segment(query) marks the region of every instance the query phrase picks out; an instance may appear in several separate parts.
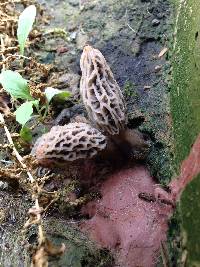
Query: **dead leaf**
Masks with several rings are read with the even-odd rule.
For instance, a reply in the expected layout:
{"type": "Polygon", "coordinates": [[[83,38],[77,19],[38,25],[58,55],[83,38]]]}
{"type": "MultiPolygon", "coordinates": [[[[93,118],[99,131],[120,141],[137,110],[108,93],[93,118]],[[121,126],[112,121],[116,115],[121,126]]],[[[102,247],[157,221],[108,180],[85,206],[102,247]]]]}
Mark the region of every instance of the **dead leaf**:
{"type": "Polygon", "coordinates": [[[64,252],[66,247],[65,244],[62,243],[61,246],[57,246],[53,245],[53,244],[50,240],[46,239],[44,243],[38,248],[32,258],[32,262],[31,267],[48,267],[48,257],[51,256],[61,256],[64,252]]]}

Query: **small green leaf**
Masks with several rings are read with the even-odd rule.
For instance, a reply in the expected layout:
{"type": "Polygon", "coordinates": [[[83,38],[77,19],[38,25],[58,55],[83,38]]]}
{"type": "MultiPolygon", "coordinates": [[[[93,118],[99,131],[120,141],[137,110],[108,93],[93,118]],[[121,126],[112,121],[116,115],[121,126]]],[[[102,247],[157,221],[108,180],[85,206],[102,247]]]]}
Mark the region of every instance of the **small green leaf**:
{"type": "Polygon", "coordinates": [[[56,96],[56,97],[58,100],[59,101],[65,100],[65,99],[70,97],[71,95],[72,94],[68,91],[62,91],[54,88],[48,87],[45,89],[45,93],[48,103],[51,103],[49,102],[53,99],[52,98],[56,96]]]}
{"type": "Polygon", "coordinates": [[[29,34],[32,29],[33,24],[35,20],[36,14],[36,7],[33,5],[31,5],[24,9],[24,11],[20,14],[18,22],[17,35],[18,40],[20,48],[20,52],[23,56],[24,52],[24,49],[27,38],[29,34]]]}
{"type": "Polygon", "coordinates": [[[35,106],[36,110],[40,109],[39,108],[39,100],[33,100],[35,101],[31,101],[33,106],[35,106]]]}
{"type": "Polygon", "coordinates": [[[20,123],[20,124],[24,126],[26,123],[31,117],[33,113],[33,104],[32,102],[34,101],[32,101],[24,103],[20,106],[19,106],[15,112],[16,117],[16,121],[20,123]]]}
{"type": "Polygon", "coordinates": [[[25,126],[24,125],[20,131],[20,136],[23,140],[27,142],[31,142],[32,140],[32,134],[30,128],[29,128],[25,126]]]}
{"type": "Polygon", "coordinates": [[[9,70],[5,70],[7,71],[2,71],[2,73],[0,75],[0,82],[5,90],[14,98],[18,98],[26,100],[33,100],[33,98],[31,97],[28,85],[27,80],[23,79],[21,75],[19,73],[9,70]]]}

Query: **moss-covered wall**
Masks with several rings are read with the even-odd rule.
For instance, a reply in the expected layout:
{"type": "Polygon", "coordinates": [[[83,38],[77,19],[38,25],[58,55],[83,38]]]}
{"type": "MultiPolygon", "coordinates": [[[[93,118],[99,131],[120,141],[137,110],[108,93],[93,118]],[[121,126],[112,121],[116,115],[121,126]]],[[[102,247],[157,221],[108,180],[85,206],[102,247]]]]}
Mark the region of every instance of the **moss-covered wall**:
{"type": "MultiPolygon", "coordinates": [[[[173,60],[173,70],[172,74],[173,78],[171,92],[171,105],[173,117],[175,141],[175,163],[176,161],[177,171],[181,162],[188,154],[191,146],[200,131],[200,0],[176,0],[177,8],[177,18],[175,32],[176,33],[175,38],[173,60]]],[[[187,187],[182,196],[180,203],[180,210],[182,219],[183,247],[185,255],[187,255],[186,266],[191,267],[196,266],[200,266],[200,175],[187,187]]]]}

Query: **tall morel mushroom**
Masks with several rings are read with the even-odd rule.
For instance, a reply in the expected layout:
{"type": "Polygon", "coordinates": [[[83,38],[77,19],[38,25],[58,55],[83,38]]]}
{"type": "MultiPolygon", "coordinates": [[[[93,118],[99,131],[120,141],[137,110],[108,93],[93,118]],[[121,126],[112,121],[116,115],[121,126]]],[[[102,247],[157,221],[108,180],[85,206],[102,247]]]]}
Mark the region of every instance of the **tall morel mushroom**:
{"type": "Polygon", "coordinates": [[[148,151],[149,143],[145,141],[142,134],[136,130],[128,129],[126,124],[125,105],[122,93],[104,57],[100,51],[90,46],[86,46],[83,51],[80,62],[80,66],[82,71],[82,76],[80,84],[80,92],[90,120],[105,134],[112,140],[124,156],[132,157],[140,159],[144,158],[148,151]]]}
{"type": "Polygon", "coordinates": [[[82,76],[80,84],[80,90],[82,98],[90,119],[100,130],[106,134],[114,135],[115,134],[119,134],[120,130],[125,128],[125,106],[123,96],[119,87],[113,75],[111,70],[106,61],[104,57],[100,51],[90,46],[86,46],[83,51],[80,62],[81,72],[82,70],[82,76]]]}
{"type": "Polygon", "coordinates": [[[103,135],[96,129],[92,127],[88,124],[79,122],[80,123],[74,122],[67,125],[61,126],[55,126],[51,128],[50,132],[43,135],[37,140],[31,153],[36,156],[37,160],[42,164],[47,164],[53,162],[73,161],[81,159],[86,159],[91,158],[106,147],[107,143],[106,137],[103,135]]]}

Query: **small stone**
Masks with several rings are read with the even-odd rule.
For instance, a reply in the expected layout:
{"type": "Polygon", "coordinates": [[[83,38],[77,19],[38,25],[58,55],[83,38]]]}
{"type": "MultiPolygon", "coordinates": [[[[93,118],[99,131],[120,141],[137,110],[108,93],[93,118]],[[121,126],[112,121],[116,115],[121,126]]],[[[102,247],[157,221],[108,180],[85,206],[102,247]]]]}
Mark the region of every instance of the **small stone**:
{"type": "Polygon", "coordinates": [[[73,55],[71,50],[70,52],[61,54],[55,58],[55,63],[57,67],[58,71],[65,71],[69,68],[69,64],[70,65],[76,61],[76,56],[73,55]]]}
{"type": "Polygon", "coordinates": [[[161,22],[157,19],[153,19],[152,22],[152,26],[158,26],[160,23],[161,22]]]}
{"type": "Polygon", "coordinates": [[[154,72],[159,72],[162,68],[162,66],[160,65],[156,65],[154,69],[156,71],[154,72]]]}
{"type": "Polygon", "coordinates": [[[64,125],[68,123],[73,120],[73,122],[75,122],[74,119],[78,117],[82,116],[83,119],[86,114],[84,108],[82,104],[75,104],[75,105],[69,108],[63,109],[59,115],[56,118],[54,122],[54,125],[64,125]]]}
{"type": "Polygon", "coordinates": [[[56,53],[57,51],[58,55],[63,54],[61,53],[65,53],[69,51],[69,48],[68,47],[60,46],[62,47],[58,47],[56,53]]]}
{"type": "Polygon", "coordinates": [[[147,85],[145,85],[144,88],[145,91],[151,89],[151,86],[147,85]]]}
{"type": "Polygon", "coordinates": [[[75,31],[71,33],[70,36],[71,39],[74,40],[76,39],[77,33],[76,31],[75,31]]]}
{"type": "Polygon", "coordinates": [[[8,188],[8,183],[6,182],[0,181],[0,190],[4,190],[8,188]]]}
{"type": "Polygon", "coordinates": [[[73,93],[71,94],[77,94],[79,92],[79,88],[80,76],[78,74],[72,73],[66,73],[62,75],[58,78],[58,88],[61,89],[65,88],[70,91],[73,93]]]}
{"type": "Polygon", "coordinates": [[[69,0],[69,4],[74,7],[78,6],[79,4],[79,0],[69,0]]]}

